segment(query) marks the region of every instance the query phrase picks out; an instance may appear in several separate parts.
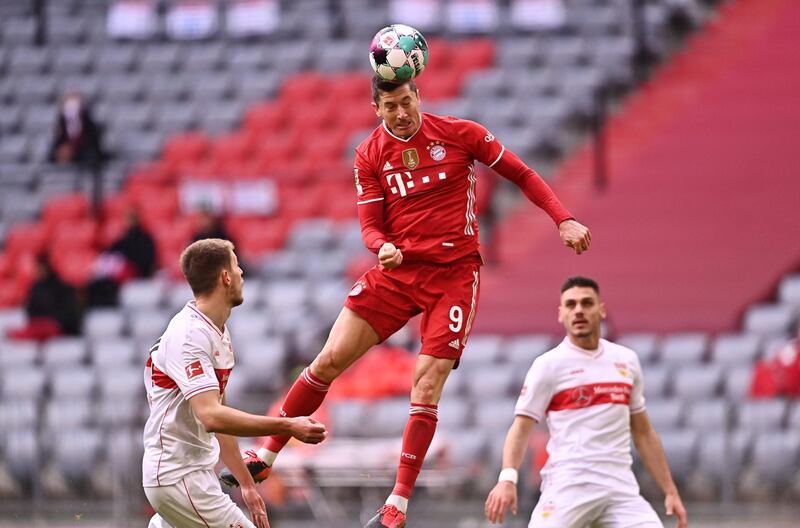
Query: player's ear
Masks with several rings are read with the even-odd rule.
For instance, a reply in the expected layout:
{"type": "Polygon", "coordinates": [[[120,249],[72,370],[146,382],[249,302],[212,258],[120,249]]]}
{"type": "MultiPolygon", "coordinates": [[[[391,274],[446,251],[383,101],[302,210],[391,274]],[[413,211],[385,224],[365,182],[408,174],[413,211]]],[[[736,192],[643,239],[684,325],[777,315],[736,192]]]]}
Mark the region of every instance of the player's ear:
{"type": "Polygon", "coordinates": [[[221,274],[222,284],[227,287],[232,283],[231,275],[228,269],[224,268],[223,267],[221,274]]]}
{"type": "Polygon", "coordinates": [[[559,305],[557,309],[557,319],[560,324],[564,324],[564,317],[561,305],[559,305]]]}
{"type": "Polygon", "coordinates": [[[599,311],[602,320],[606,319],[607,315],[606,307],[605,304],[601,302],[600,304],[599,311]]]}
{"type": "Polygon", "coordinates": [[[377,104],[373,101],[372,100],[371,104],[376,114],[376,116],[381,117],[380,110],[377,104]]]}

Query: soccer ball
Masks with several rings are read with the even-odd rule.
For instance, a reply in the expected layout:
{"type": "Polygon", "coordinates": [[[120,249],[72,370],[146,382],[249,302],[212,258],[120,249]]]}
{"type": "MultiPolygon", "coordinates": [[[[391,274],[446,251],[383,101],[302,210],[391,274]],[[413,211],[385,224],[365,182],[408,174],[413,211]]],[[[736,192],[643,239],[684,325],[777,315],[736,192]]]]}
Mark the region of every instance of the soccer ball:
{"type": "Polygon", "coordinates": [[[377,76],[385,81],[398,82],[404,82],[412,79],[421,74],[428,62],[428,46],[422,34],[412,27],[401,24],[395,24],[379,30],[372,41],[369,54],[370,63],[377,76]]]}

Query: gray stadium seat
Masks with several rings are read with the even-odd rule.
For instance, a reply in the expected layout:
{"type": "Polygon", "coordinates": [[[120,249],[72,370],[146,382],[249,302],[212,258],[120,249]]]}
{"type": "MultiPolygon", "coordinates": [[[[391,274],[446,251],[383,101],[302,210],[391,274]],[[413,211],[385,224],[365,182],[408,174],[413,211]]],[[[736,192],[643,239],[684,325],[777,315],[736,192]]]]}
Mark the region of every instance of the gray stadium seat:
{"type": "MultiPolygon", "coordinates": [[[[46,26],[48,43],[59,45],[80,43],[87,40],[90,30],[90,20],[82,16],[73,16],[67,17],[60,16],[56,17],[51,17],[46,26]]],[[[54,64],[58,60],[54,58],[54,64]]]]}
{"type": "MultiPolygon", "coordinates": [[[[346,274],[347,267],[352,257],[352,253],[343,249],[333,249],[331,250],[304,251],[308,256],[304,261],[303,270],[303,274],[311,279],[318,280],[323,280],[342,277],[346,274]]],[[[340,300],[340,304],[343,297],[340,300]]]]}
{"type": "Polygon", "coordinates": [[[340,278],[336,279],[326,279],[320,282],[316,282],[312,288],[315,293],[310,300],[313,308],[319,315],[322,320],[331,321],[335,320],[342,308],[342,305],[350,289],[351,285],[340,278]]]}
{"type": "Polygon", "coordinates": [[[117,108],[116,104],[139,101],[143,97],[145,90],[145,76],[134,74],[119,74],[112,75],[105,79],[103,83],[102,95],[103,99],[115,104],[115,109],[117,108]]]}
{"type": "Polygon", "coordinates": [[[22,103],[27,105],[43,103],[44,104],[52,103],[58,97],[56,80],[54,77],[40,76],[18,76],[15,81],[15,98],[17,103],[22,103]]]}
{"type": "Polygon", "coordinates": [[[700,365],[680,367],[673,372],[673,393],[676,397],[688,400],[706,399],[718,395],[723,375],[723,370],[720,365],[713,364],[709,365],[700,365]]]}
{"type": "Polygon", "coordinates": [[[714,363],[727,366],[738,365],[751,365],[758,358],[761,342],[760,336],[749,334],[725,334],[717,336],[713,343],[711,356],[714,363]]]}
{"type": "Polygon", "coordinates": [[[466,389],[468,382],[468,375],[462,368],[457,368],[450,373],[446,381],[442,394],[442,399],[456,399],[463,398],[463,394],[466,393],[466,389]]]}
{"type": "MultiPolygon", "coordinates": [[[[180,281],[169,286],[166,293],[166,302],[167,306],[171,311],[176,312],[182,309],[186,304],[188,302],[193,299],[193,294],[189,286],[186,282],[180,281]]],[[[245,281],[245,297],[248,308],[254,300],[248,295],[249,284],[252,280],[248,277],[245,281]]]]}
{"type": "Polygon", "coordinates": [[[729,475],[732,479],[736,479],[744,464],[745,459],[752,441],[752,434],[747,431],[737,431],[730,434],[720,430],[715,431],[706,431],[698,445],[698,469],[716,479],[722,479],[729,475]]]}
{"type": "Polygon", "coordinates": [[[46,403],[45,410],[44,428],[48,431],[48,433],[59,438],[67,430],[87,426],[92,421],[93,415],[91,401],[87,398],[72,398],[70,399],[56,399],[50,400],[46,403]]]}
{"type": "Polygon", "coordinates": [[[124,130],[127,132],[149,129],[153,125],[155,111],[153,104],[146,102],[119,104],[112,116],[108,125],[114,128],[124,130]]]}
{"type": "Polygon", "coordinates": [[[473,467],[486,456],[488,449],[497,449],[496,445],[489,445],[488,434],[486,430],[475,428],[466,428],[468,429],[450,430],[446,430],[442,432],[442,436],[447,442],[448,446],[447,459],[454,467],[473,467]]]}
{"type": "Polygon", "coordinates": [[[260,310],[246,311],[236,312],[232,318],[226,323],[232,336],[236,343],[242,343],[265,337],[271,328],[270,319],[267,314],[260,310]]]}
{"type": "Polygon", "coordinates": [[[699,363],[703,358],[706,352],[708,345],[708,335],[701,333],[683,333],[679,334],[672,334],[663,338],[660,348],[660,354],[661,362],[671,365],[682,365],[699,363]]]}
{"type": "Polygon", "coordinates": [[[526,370],[531,366],[535,358],[549,350],[557,344],[550,335],[543,334],[528,334],[507,339],[503,344],[501,353],[504,360],[514,364],[526,370]]]}
{"type": "Polygon", "coordinates": [[[35,399],[4,399],[0,404],[0,431],[5,431],[23,429],[35,428],[36,426],[38,415],[36,403],[35,399]]]}
{"type": "Polygon", "coordinates": [[[764,431],[758,434],[753,447],[752,464],[759,474],[768,481],[781,484],[787,483],[796,477],[800,453],[800,435],[799,431],[768,432],[764,431]]]}
{"type": "Polygon", "coordinates": [[[163,300],[164,294],[164,286],[160,281],[148,279],[130,281],[124,284],[120,291],[120,303],[123,308],[130,309],[152,309],[160,306],[163,300]]]}
{"type": "Polygon", "coordinates": [[[742,401],[748,397],[753,374],[753,369],[751,365],[734,366],[728,369],[724,378],[724,394],[727,399],[733,401],[742,401]]]}
{"type": "MultiPolygon", "coordinates": [[[[226,53],[226,49],[222,43],[216,42],[207,44],[196,44],[189,47],[185,60],[185,70],[192,72],[210,72],[227,66],[226,53]]],[[[264,50],[255,48],[260,52],[260,54],[265,55],[264,50]]]]}
{"type": "Polygon", "coordinates": [[[130,72],[136,65],[138,48],[134,46],[122,45],[105,46],[100,49],[95,60],[95,68],[98,72],[105,73],[119,73],[130,72]]]}
{"type": "Polygon", "coordinates": [[[498,96],[504,95],[508,92],[510,84],[508,75],[504,69],[494,68],[472,73],[468,78],[463,89],[463,94],[472,99],[494,98],[498,96]]]}
{"type": "MultiPolygon", "coordinates": [[[[472,404],[463,398],[452,397],[442,398],[439,403],[439,409],[437,429],[450,430],[456,430],[465,428],[470,425],[471,417],[472,404]]],[[[450,384],[450,379],[446,382],[450,384]]]]}
{"type": "Polygon", "coordinates": [[[729,408],[728,403],[725,399],[719,398],[720,399],[701,400],[692,404],[686,414],[686,427],[692,430],[705,432],[712,431],[727,431],[729,423],[729,408]]]}
{"type": "Polygon", "coordinates": [[[651,365],[643,367],[644,391],[646,399],[655,398],[662,398],[667,395],[670,389],[672,379],[670,366],[662,365],[651,365]]]}
{"type": "Polygon", "coordinates": [[[35,342],[21,341],[0,341],[0,363],[5,368],[10,368],[23,367],[27,365],[31,365],[37,360],[39,348],[35,342]]]}
{"type": "Polygon", "coordinates": [[[620,345],[625,346],[633,350],[637,355],[642,365],[653,362],[657,359],[657,348],[658,338],[655,334],[647,333],[631,333],[619,336],[615,341],[620,345]]]}
{"type": "MultiPolygon", "coordinates": [[[[28,156],[29,137],[22,135],[6,135],[0,143],[0,163],[18,163],[27,160],[28,156]]],[[[3,207],[4,215],[7,209],[3,207]]]]}
{"type": "Polygon", "coordinates": [[[787,412],[787,404],[786,400],[774,399],[773,400],[749,401],[741,403],[738,410],[738,427],[742,429],[747,429],[760,432],[769,431],[773,431],[782,428],[787,412]]]}
{"type": "Polygon", "coordinates": [[[266,306],[271,309],[280,310],[288,308],[299,307],[305,305],[308,300],[308,283],[303,280],[285,280],[287,281],[274,282],[267,284],[264,289],[263,293],[266,306]]]}
{"type": "Polygon", "coordinates": [[[369,405],[362,426],[362,431],[365,436],[376,437],[397,437],[402,435],[409,418],[409,410],[410,406],[407,398],[393,398],[379,400],[369,405]]]}
{"type": "Polygon", "coordinates": [[[37,467],[39,454],[39,437],[34,429],[30,428],[24,428],[15,430],[6,430],[0,431],[0,435],[4,435],[5,453],[5,460],[8,465],[10,472],[18,478],[21,478],[26,480],[30,479],[32,474],[31,468],[37,467]]]}
{"type": "Polygon", "coordinates": [[[108,429],[141,425],[143,405],[140,398],[126,398],[128,399],[105,400],[100,401],[97,411],[97,424],[103,426],[108,429]]]}
{"type": "Polygon", "coordinates": [[[96,468],[102,445],[102,437],[99,430],[81,427],[59,432],[59,440],[53,445],[53,457],[57,468],[69,479],[83,480],[88,479],[92,471],[96,468]]]}
{"type": "Polygon", "coordinates": [[[794,307],[790,305],[754,305],[747,309],[744,321],[744,327],[746,332],[761,335],[768,335],[787,333],[797,321],[797,313],[794,307]]]}
{"type": "Polygon", "coordinates": [[[139,365],[143,367],[147,357],[149,347],[145,345],[138,347],[136,341],[132,339],[119,337],[106,337],[97,339],[92,342],[91,349],[92,362],[97,368],[101,368],[105,366],[121,366],[131,364],[139,365]]]}
{"type": "Polygon", "coordinates": [[[684,402],[675,398],[670,399],[652,400],[646,401],[646,411],[651,422],[657,431],[670,431],[677,428],[682,424],[684,416],[684,402]]]}
{"type": "Polygon", "coordinates": [[[157,108],[156,123],[156,128],[161,131],[168,134],[176,133],[191,129],[196,125],[199,111],[196,106],[190,102],[184,103],[171,103],[162,105],[157,108]]]}
{"type": "Polygon", "coordinates": [[[59,82],[59,93],[74,92],[78,92],[88,101],[94,118],[98,118],[93,109],[93,104],[99,96],[101,92],[101,79],[98,75],[84,74],[73,75],[69,74],[60,77],[59,82]]]}
{"type": "Polygon", "coordinates": [[[364,56],[365,56],[363,42],[356,40],[337,39],[330,41],[323,47],[319,51],[319,55],[315,60],[314,66],[321,71],[327,73],[333,73],[339,71],[348,71],[363,66],[364,56]]]}
{"type": "Polygon", "coordinates": [[[476,427],[488,431],[503,430],[507,430],[514,419],[514,410],[516,402],[516,398],[503,398],[499,399],[492,399],[482,400],[476,403],[474,411],[474,419],[476,427]]]}
{"type": "Polygon", "coordinates": [[[244,102],[250,104],[261,102],[276,96],[282,80],[280,73],[273,71],[244,71],[237,78],[236,89],[239,99],[244,102]]]}
{"type": "Polygon", "coordinates": [[[483,334],[470,335],[462,356],[462,364],[468,367],[475,366],[482,367],[486,365],[496,363],[500,360],[503,349],[503,340],[502,336],[483,334]]]}
{"type": "Polygon", "coordinates": [[[272,55],[268,53],[264,53],[264,50],[256,46],[246,45],[247,46],[238,45],[228,47],[228,52],[227,67],[241,73],[265,71],[270,64],[272,55]]]}
{"type": "Polygon", "coordinates": [[[791,275],[785,276],[782,280],[779,287],[778,299],[781,304],[790,305],[800,309],[800,274],[791,275]]]}
{"type": "Polygon", "coordinates": [[[364,420],[367,414],[368,404],[361,401],[353,400],[344,400],[331,404],[329,409],[331,433],[339,437],[356,437],[363,435],[363,428],[364,420]]]}
{"type": "Polygon", "coordinates": [[[522,381],[519,375],[523,372],[513,365],[487,365],[485,367],[475,366],[464,372],[468,378],[467,386],[469,394],[476,400],[480,399],[509,397],[520,390],[522,381]]]}
{"type": "Polygon", "coordinates": [[[146,83],[145,90],[146,98],[160,105],[169,104],[173,102],[186,100],[189,93],[189,88],[187,84],[186,77],[180,76],[155,76],[146,83]]]}
{"type": "Polygon", "coordinates": [[[336,231],[336,227],[333,221],[329,219],[321,218],[319,219],[309,219],[300,221],[294,224],[289,232],[287,246],[293,249],[302,250],[316,250],[332,247],[335,241],[336,231]]]}
{"type": "Polygon", "coordinates": [[[139,397],[142,393],[144,389],[143,373],[144,367],[144,360],[140,366],[127,364],[115,365],[106,365],[101,369],[97,370],[95,375],[98,383],[100,401],[111,400],[120,400],[133,399],[139,397]]]}
{"type": "Polygon", "coordinates": [[[160,310],[146,309],[141,309],[132,313],[130,319],[130,333],[132,337],[140,342],[148,343],[153,343],[161,335],[167,327],[173,315],[172,313],[160,310]]]}
{"type": "Polygon", "coordinates": [[[680,481],[685,478],[693,471],[696,466],[696,461],[698,441],[698,433],[694,431],[682,430],[673,430],[669,431],[664,431],[659,433],[670,468],[677,481],[680,481]]]}
{"type": "Polygon", "coordinates": [[[189,77],[190,96],[202,104],[206,105],[205,110],[213,110],[218,103],[228,98],[233,94],[235,89],[233,76],[218,73],[213,76],[211,76],[205,74],[189,77]]]}
{"type": "Polygon", "coordinates": [[[795,403],[792,407],[789,416],[787,426],[788,430],[800,430],[800,403],[795,403]]]}
{"type": "Polygon", "coordinates": [[[16,75],[23,75],[40,74],[45,73],[50,64],[50,50],[47,48],[25,47],[18,47],[12,50],[8,66],[9,73],[16,75]]]}
{"type": "Polygon", "coordinates": [[[23,116],[22,107],[15,105],[2,105],[0,108],[0,134],[7,135],[13,135],[18,133],[21,125],[23,116]]]}
{"type": "Polygon", "coordinates": [[[237,364],[236,375],[244,376],[249,387],[276,389],[280,387],[284,381],[284,371],[288,357],[288,349],[284,338],[279,336],[273,336],[238,341],[239,345],[235,345],[235,351],[237,364]]]}
{"type": "Polygon", "coordinates": [[[122,310],[117,309],[105,308],[103,309],[96,309],[89,311],[84,320],[84,335],[91,339],[108,338],[116,337],[121,335],[125,327],[125,321],[122,310]]]}
{"type": "Polygon", "coordinates": [[[174,70],[179,67],[183,59],[180,45],[171,44],[150,44],[145,50],[141,57],[140,64],[140,69],[145,72],[156,73],[166,73],[174,70]]]}
{"type": "Polygon", "coordinates": [[[500,46],[498,47],[496,60],[501,67],[508,71],[524,71],[535,65],[537,60],[541,59],[545,49],[542,39],[535,37],[516,37],[505,39],[500,41],[500,46]]]}
{"type": "Polygon", "coordinates": [[[93,56],[93,48],[86,46],[80,46],[78,47],[70,46],[60,48],[55,51],[53,62],[53,71],[59,74],[64,74],[85,73],[91,68],[93,56]]]}
{"type": "Polygon", "coordinates": [[[86,343],[82,337],[57,337],[51,339],[43,344],[41,351],[42,363],[50,370],[67,366],[79,365],[85,361],[87,349],[86,343]]]}
{"type": "Polygon", "coordinates": [[[87,398],[91,396],[94,388],[95,377],[93,371],[88,367],[66,367],[55,371],[50,374],[50,379],[51,397],[56,398],[87,398]]]}

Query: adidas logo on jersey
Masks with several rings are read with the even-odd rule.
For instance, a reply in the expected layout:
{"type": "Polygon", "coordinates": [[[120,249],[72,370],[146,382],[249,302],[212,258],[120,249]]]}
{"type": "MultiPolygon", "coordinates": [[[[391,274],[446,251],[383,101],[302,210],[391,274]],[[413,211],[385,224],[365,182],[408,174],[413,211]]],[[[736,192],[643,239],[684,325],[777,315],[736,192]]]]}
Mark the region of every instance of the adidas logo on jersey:
{"type": "Polygon", "coordinates": [[[384,166],[383,169],[384,170],[392,170],[393,168],[393,166],[387,161],[384,166]]]}
{"type": "Polygon", "coordinates": [[[459,339],[456,339],[449,342],[449,346],[457,350],[461,349],[460,348],[460,343],[459,339]]]}

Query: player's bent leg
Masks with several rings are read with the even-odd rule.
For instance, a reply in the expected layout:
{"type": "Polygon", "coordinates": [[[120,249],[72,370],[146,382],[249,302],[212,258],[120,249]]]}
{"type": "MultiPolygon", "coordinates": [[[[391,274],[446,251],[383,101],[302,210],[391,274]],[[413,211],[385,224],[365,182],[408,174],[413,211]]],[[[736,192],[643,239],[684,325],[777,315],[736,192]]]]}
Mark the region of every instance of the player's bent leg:
{"type": "Polygon", "coordinates": [[[348,307],[343,307],[332,328],[328,338],[322,350],[311,364],[310,368],[312,374],[323,382],[329,384],[369,350],[373,346],[380,342],[380,336],[369,322],[348,307]]]}
{"type": "Polygon", "coordinates": [[[230,497],[222,492],[216,477],[212,471],[198,470],[187,475],[176,485],[145,488],[145,494],[153,507],[161,518],[161,524],[152,528],[205,528],[218,526],[227,527],[255,528],[255,526],[242,510],[232,501],[230,497]]]}
{"type": "Polygon", "coordinates": [[[628,492],[611,494],[609,504],[597,524],[603,528],[663,528],[663,524],[651,505],[638,493],[638,489],[633,489],[628,492]]]}
{"type": "Polygon", "coordinates": [[[574,481],[567,481],[562,483],[550,484],[546,487],[533,511],[528,528],[584,528],[592,525],[595,520],[599,518],[606,506],[606,492],[603,487],[587,483],[574,483],[574,481]]]}

